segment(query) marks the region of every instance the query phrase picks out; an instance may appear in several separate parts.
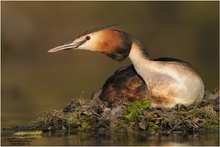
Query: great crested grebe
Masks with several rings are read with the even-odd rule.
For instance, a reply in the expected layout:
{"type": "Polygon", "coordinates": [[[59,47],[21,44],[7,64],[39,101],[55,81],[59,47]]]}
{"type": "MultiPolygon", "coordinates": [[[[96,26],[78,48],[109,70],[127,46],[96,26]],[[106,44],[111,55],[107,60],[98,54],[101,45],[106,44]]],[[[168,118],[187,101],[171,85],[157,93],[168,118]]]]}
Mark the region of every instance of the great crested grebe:
{"type": "Polygon", "coordinates": [[[128,101],[133,101],[140,98],[151,98],[151,107],[164,107],[171,108],[179,104],[187,106],[194,105],[200,103],[204,95],[204,90],[205,90],[203,82],[201,78],[195,70],[187,63],[178,59],[168,58],[151,59],[146,49],[140,41],[131,35],[119,30],[119,25],[112,25],[114,26],[100,27],[86,32],[82,34],[73,41],[69,42],[68,43],[54,48],[47,52],[55,52],[63,50],[75,49],[95,51],[101,52],[115,60],[120,61],[124,60],[127,57],[129,57],[133,65],[127,67],[118,71],[106,81],[99,96],[101,100],[109,102],[110,104],[118,101],[118,99],[125,99],[128,101]]]}

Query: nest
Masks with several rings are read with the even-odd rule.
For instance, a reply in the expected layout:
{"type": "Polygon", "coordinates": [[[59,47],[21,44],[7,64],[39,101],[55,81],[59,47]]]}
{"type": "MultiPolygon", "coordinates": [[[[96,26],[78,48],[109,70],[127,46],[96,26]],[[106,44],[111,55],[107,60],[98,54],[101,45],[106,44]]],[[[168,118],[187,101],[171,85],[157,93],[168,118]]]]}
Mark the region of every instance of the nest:
{"type": "Polygon", "coordinates": [[[147,131],[153,134],[159,131],[168,134],[172,132],[183,133],[191,133],[198,132],[205,129],[214,129],[219,128],[219,90],[214,93],[210,93],[206,91],[206,94],[202,102],[196,107],[176,107],[172,109],[162,108],[150,108],[150,100],[140,100],[136,101],[130,105],[121,103],[116,106],[109,108],[106,103],[96,98],[90,101],[82,98],[75,100],[71,100],[67,106],[61,110],[49,110],[45,112],[42,116],[38,118],[34,121],[29,124],[33,130],[40,130],[44,132],[50,131],[63,130],[92,130],[96,131],[100,133],[108,131],[113,129],[115,130],[138,131],[147,131]]]}

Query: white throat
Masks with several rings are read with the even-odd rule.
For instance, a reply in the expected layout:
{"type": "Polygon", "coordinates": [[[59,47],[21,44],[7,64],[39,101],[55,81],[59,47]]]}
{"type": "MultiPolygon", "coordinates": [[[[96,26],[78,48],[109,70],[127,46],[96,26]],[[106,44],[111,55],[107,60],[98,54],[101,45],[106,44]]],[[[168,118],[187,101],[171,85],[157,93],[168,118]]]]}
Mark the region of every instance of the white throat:
{"type": "Polygon", "coordinates": [[[145,78],[146,72],[147,65],[146,67],[146,65],[150,64],[151,60],[150,62],[149,57],[148,58],[146,54],[145,56],[139,46],[135,43],[133,43],[130,51],[129,57],[135,68],[135,69],[140,76],[146,81],[144,82],[147,82],[145,78]]]}

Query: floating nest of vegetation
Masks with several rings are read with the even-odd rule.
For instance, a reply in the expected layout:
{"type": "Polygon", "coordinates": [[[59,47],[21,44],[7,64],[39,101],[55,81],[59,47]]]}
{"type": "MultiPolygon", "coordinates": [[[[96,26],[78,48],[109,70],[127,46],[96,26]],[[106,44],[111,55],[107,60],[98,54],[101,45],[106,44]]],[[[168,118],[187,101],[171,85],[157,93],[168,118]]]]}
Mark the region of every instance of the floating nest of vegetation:
{"type": "Polygon", "coordinates": [[[136,101],[129,105],[123,103],[118,105],[111,108],[107,107],[105,103],[96,98],[90,101],[80,98],[76,100],[72,100],[63,110],[50,110],[46,111],[43,115],[30,124],[31,127],[37,130],[45,131],[68,130],[91,130],[98,131],[99,133],[108,131],[111,129],[120,130],[135,131],[140,130],[149,131],[150,133],[154,133],[157,131],[162,131],[168,133],[177,131],[180,132],[184,132],[188,133],[193,132],[197,132],[203,129],[214,129],[219,128],[219,95],[220,91],[217,91],[213,94],[206,91],[206,94],[201,104],[196,107],[177,107],[172,109],[158,108],[150,108],[150,100],[140,100],[136,101]]]}
{"type": "Polygon", "coordinates": [[[129,105],[121,103],[116,106],[110,108],[103,102],[98,99],[88,100],[81,98],[76,99],[71,101],[64,109],[60,110],[48,110],[41,116],[27,126],[23,126],[16,129],[21,130],[27,128],[33,130],[39,130],[44,132],[62,130],[86,130],[84,131],[91,130],[96,131],[99,133],[105,133],[112,130],[112,129],[120,131],[120,130],[131,131],[147,131],[152,134],[154,134],[159,131],[167,134],[176,132],[180,133],[184,133],[191,134],[206,129],[219,129],[219,96],[220,92],[219,90],[213,93],[206,92],[206,94],[201,104],[196,107],[177,107],[172,109],[162,108],[150,108],[150,100],[140,100],[136,101],[129,105]]]}

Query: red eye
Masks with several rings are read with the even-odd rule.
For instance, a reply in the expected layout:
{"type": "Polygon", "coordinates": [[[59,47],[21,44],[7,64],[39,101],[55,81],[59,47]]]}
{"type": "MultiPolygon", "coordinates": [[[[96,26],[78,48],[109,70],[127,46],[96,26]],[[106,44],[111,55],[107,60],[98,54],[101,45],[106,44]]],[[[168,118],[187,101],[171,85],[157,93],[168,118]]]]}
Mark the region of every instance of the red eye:
{"type": "Polygon", "coordinates": [[[90,36],[86,36],[86,40],[90,40],[90,36]]]}

